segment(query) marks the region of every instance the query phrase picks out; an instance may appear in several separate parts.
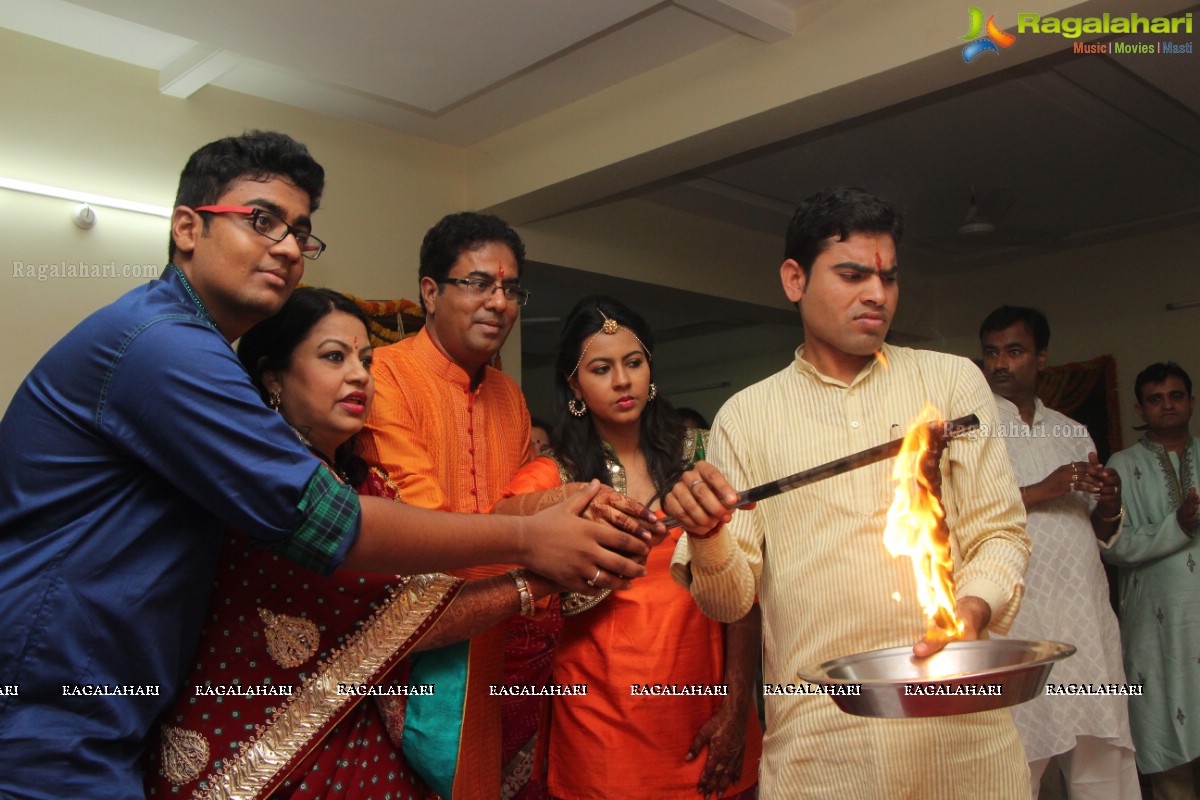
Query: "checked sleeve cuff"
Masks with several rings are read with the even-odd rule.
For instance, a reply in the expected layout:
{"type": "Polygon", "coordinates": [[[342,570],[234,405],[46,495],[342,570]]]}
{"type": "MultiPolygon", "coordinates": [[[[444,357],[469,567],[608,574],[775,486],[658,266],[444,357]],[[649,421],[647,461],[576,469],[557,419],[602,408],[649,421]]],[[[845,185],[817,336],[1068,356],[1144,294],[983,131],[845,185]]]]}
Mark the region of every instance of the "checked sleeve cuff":
{"type": "Polygon", "coordinates": [[[290,538],[275,545],[276,552],[301,565],[328,577],[344,559],[360,530],[361,512],[358,495],[348,486],[338,481],[324,466],[316,469],[306,488],[298,507],[302,519],[290,538]]]}

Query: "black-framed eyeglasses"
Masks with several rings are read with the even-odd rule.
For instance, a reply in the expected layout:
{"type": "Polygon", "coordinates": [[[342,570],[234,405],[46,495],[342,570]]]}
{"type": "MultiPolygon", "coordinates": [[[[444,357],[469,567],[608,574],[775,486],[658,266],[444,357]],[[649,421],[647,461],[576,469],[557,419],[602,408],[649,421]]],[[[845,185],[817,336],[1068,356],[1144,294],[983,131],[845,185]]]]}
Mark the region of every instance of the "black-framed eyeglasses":
{"type": "Polygon", "coordinates": [[[468,296],[476,300],[485,301],[493,295],[496,290],[502,291],[506,301],[514,303],[519,307],[524,307],[527,303],[531,294],[529,290],[516,286],[497,283],[481,278],[447,278],[437,281],[440,284],[451,284],[461,287],[468,296]]]}
{"type": "Polygon", "coordinates": [[[280,242],[290,234],[294,236],[303,256],[311,260],[316,260],[328,245],[309,231],[295,228],[273,213],[260,208],[244,206],[209,205],[195,208],[196,212],[241,214],[251,221],[251,225],[256,232],[275,242],[280,242]]]}

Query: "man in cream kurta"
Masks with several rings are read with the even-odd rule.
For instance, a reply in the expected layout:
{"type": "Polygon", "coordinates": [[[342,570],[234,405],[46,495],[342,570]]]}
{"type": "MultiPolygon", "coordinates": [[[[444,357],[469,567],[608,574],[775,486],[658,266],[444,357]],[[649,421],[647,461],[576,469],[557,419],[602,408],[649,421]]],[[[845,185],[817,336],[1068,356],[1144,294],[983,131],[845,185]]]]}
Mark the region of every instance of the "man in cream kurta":
{"type": "MultiPolygon", "coordinates": [[[[787,297],[800,305],[806,340],[787,369],[735,395],[716,416],[709,456],[731,487],[748,488],[902,436],[928,400],[944,419],[976,413],[984,425],[995,425],[995,404],[978,368],[964,358],[882,345],[898,298],[895,244],[901,227],[889,205],[857,189],[815,195],[799,207],[790,227],[781,277],[787,297]]],[[[734,513],[726,526],[712,501],[722,492],[720,479],[705,468],[687,473],[668,499],[668,510],[684,518],[689,532],[676,553],[677,574],[705,613],[722,620],[739,619],[758,595],[764,618],[764,681],[768,688],[796,683],[800,667],[862,651],[914,644],[926,629],[908,559],[891,557],[881,541],[894,488],[890,461],[865,467],[761,502],[755,511],[734,513]]],[[[844,714],[825,695],[768,695],[767,726],[760,780],[762,798],[972,798],[1028,798],[1028,769],[1008,710],[926,719],[874,719],[844,714]]],[[[1001,439],[975,435],[949,443],[942,461],[943,499],[955,554],[958,605],[972,637],[988,626],[1005,632],[1015,615],[1029,551],[1017,487],[1001,439]]]]}

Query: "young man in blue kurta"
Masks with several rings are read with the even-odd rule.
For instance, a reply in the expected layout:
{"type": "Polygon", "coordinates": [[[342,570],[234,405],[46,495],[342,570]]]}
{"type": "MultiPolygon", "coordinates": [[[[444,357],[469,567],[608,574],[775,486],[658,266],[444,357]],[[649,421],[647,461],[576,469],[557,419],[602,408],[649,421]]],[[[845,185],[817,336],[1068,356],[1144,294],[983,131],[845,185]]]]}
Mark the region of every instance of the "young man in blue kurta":
{"type": "Polygon", "coordinates": [[[278,415],[265,407],[228,344],[280,308],[303,274],[303,257],[316,258],[324,245],[309,232],[324,183],[323,171],[303,146],[283,134],[254,133],[205,145],[185,166],[172,219],[171,263],[161,277],[91,315],[50,350],[19,388],[0,424],[0,617],[7,623],[0,649],[0,716],[0,798],[143,798],[139,762],[148,730],[180,686],[197,640],[218,556],[223,525],[232,524],[303,565],[327,574],[340,564],[388,572],[415,572],[497,562],[521,562],[577,590],[598,568],[633,577],[642,568],[600,545],[643,551],[632,537],[567,516],[583,507],[582,495],[560,508],[556,519],[466,517],[412,509],[377,498],[360,498],[323,468],[278,415]],[[561,551],[564,529],[573,542],[561,551]]]}

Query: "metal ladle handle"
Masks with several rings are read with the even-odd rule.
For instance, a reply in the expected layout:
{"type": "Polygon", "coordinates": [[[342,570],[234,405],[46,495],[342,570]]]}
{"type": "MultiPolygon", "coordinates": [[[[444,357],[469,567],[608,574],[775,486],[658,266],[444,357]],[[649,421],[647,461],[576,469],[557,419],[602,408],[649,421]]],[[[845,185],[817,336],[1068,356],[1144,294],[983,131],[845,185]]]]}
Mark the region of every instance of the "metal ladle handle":
{"type": "MultiPolygon", "coordinates": [[[[761,485],[739,492],[737,502],[726,506],[731,509],[737,509],[809,484],[893,457],[899,453],[904,439],[897,439],[761,485]]],[[[942,422],[944,436],[948,441],[979,427],[979,417],[973,413],[959,418],[942,422]]],[[[679,518],[668,515],[660,520],[669,528],[681,525],[679,518]]]]}

